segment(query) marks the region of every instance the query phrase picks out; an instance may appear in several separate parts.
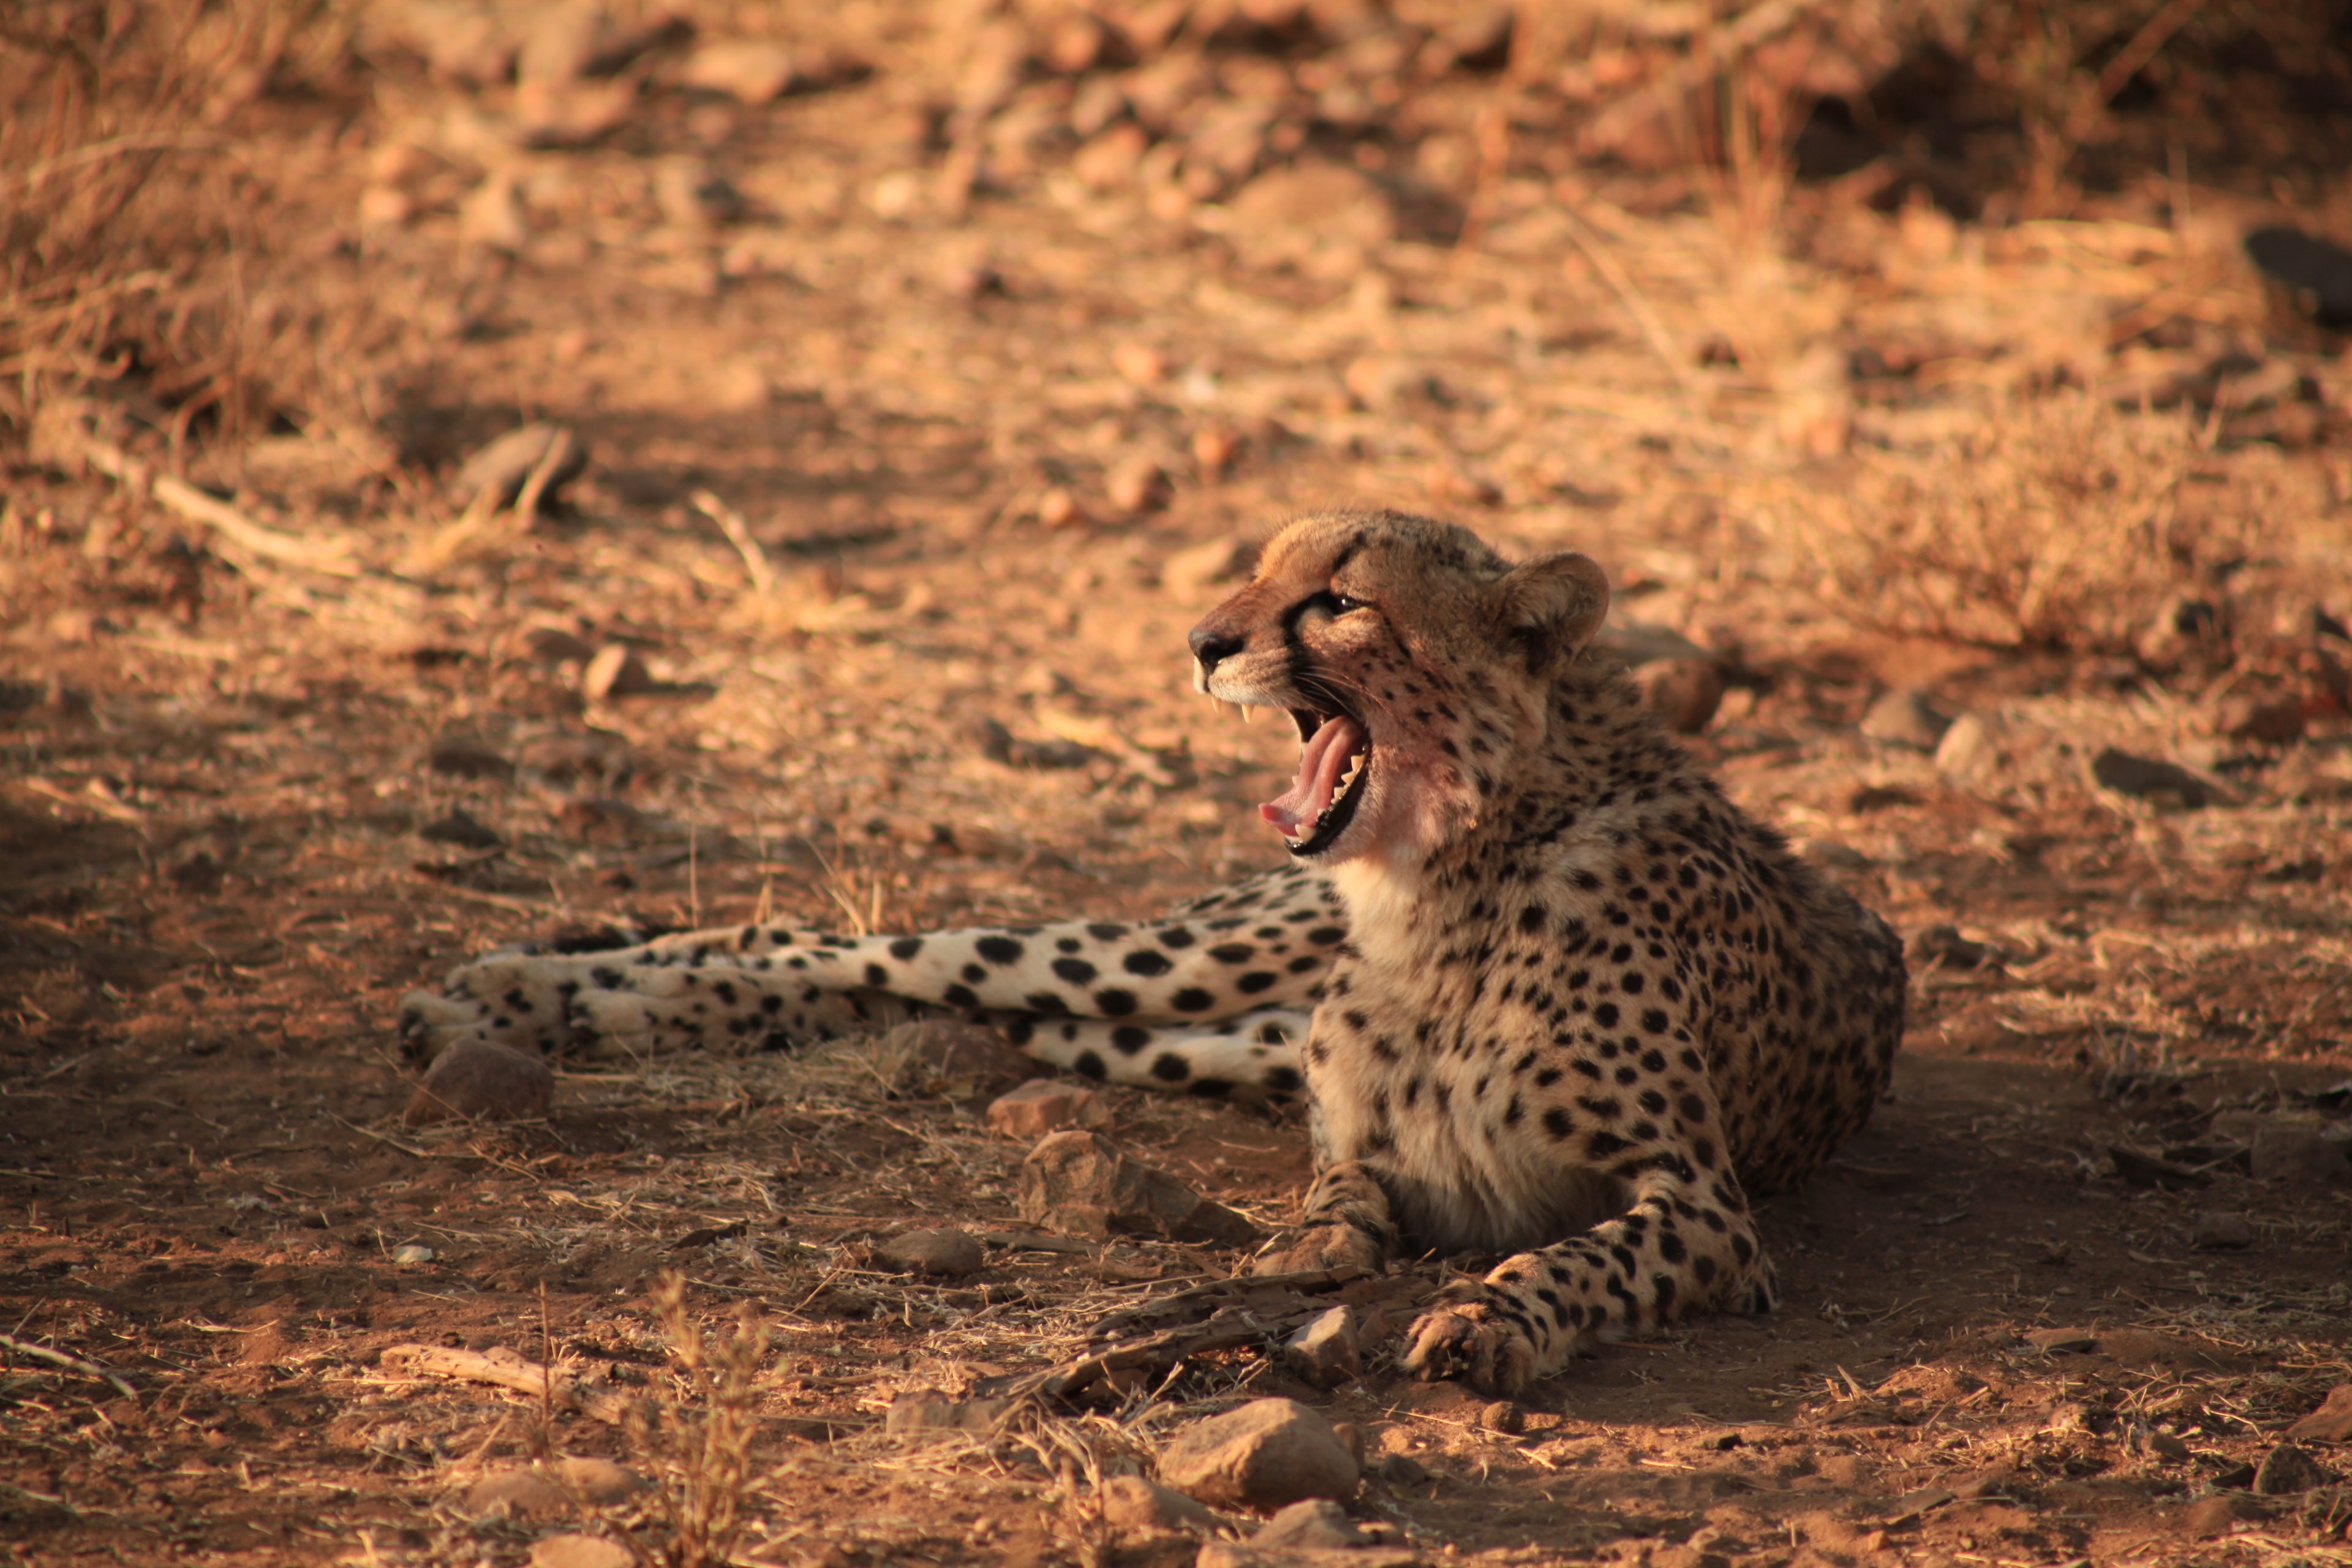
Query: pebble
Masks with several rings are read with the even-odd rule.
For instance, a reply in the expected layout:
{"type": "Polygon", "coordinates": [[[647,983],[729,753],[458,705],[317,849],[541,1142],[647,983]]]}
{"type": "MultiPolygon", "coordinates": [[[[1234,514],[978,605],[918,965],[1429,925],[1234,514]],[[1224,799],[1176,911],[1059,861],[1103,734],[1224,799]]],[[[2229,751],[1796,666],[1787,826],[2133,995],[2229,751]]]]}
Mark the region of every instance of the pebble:
{"type": "Polygon", "coordinates": [[[2183,1532],[2199,1538],[2209,1538],[2225,1534],[2238,1522],[2265,1518],[2268,1510],[2253,1499],[2242,1493],[2216,1493],[2198,1500],[2184,1510],[2179,1521],[2183,1532]]]}
{"type": "Polygon", "coordinates": [[[2116,793],[2161,806],[2189,810],[2201,809],[2220,798],[2212,786],[2198,775],[2173,763],[2138,756],[2110,747],[2098,752],[2090,763],[2091,777],[2100,785],[2116,793]]]}
{"type": "Polygon", "coordinates": [[[544,1060],[492,1042],[476,1041],[457,1045],[436,1058],[404,1109],[403,1121],[413,1127],[456,1120],[499,1121],[544,1117],[551,1108],[553,1074],[544,1060]]]}
{"type": "Polygon", "coordinates": [[[1159,1468],[1163,1480],[1210,1506],[1241,1506],[1265,1512],[1309,1498],[1343,1498],[1353,1492],[1359,1479],[1358,1463],[1321,1415],[1298,1402],[1284,1399],[1261,1399],[1180,1430],[1160,1456],[1159,1468]]]}
{"type": "Polygon", "coordinates": [[[766,39],[713,39],[697,46],[683,64],[677,80],[688,89],[725,93],[750,106],[764,105],[783,95],[796,82],[798,72],[794,54],[782,45],[766,39]]]}
{"type": "Polygon", "coordinates": [[[659,684],[635,651],[622,644],[611,644],[600,650],[583,670],[580,687],[582,696],[590,701],[602,701],[612,697],[644,693],[656,689],[659,684]]]}
{"type": "Polygon", "coordinates": [[[1124,461],[1112,469],[1106,479],[1106,497],[1118,513],[1131,516],[1163,509],[1169,502],[1171,494],[1167,476],[1157,460],[1141,455],[1124,461]]]}
{"type": "Polygon", "coordinates": [[[1426,1468],[1410,1455],[1396,1452],[1386,1456],[1378,1463],[1377,1471],[1382,1480],[1392,1486],[1415,1486],[1423,1484],[1430,1479],[1426,1468]]]}
{"type": "Polygon", "coordinates": [[[2256,1180],[2326,1184],[2352,1184],[2352,1162],[2342,1146],[2312,1131],[2304,1128],[2282,1127],[2264,1130],[2253,1139],[2249,1157],[2251,1173],[2256,1180]]]}
{"type": "Polygon", "coordinates": [[[1863,735],[1885,743],[1925,752],[1934,752],[1954,723],[1952,719],[1937,710],[1921,692],[1899,689],[1887,692],[1874,703],[1859,724],[1863,735]]]}
{"type": "Polygon", "coordinates": [[[392,1250],[391,1260],[397,1266],[419,1266],[432,1262],[436,1255],[432,1247],[412,1243],[400,1246],[392,1250]]]}
{"type": "Polygon", "coordinates": [[[1105,1523],[1117,1530],[1189,1529],[1213,1531],[1222,1525],[1217,1516],[1202,1504],[1168,1486],[1137,1476],[1116,1476],[1104,1480],[1098,1500],[1105,1523]]]}
{"type": "Polygon", "coordinates": [[[565,1511],[571,1504],[561,1485],[529,1469],[510,1469],[486,1475],[467,1489],[464,1506],[470,1514],[483,1515],[501,1507],[516,1517],[548,1517],[565,1511]]]}
{"type": "Polygon", "coordinates": [[[1027,1223],[1063,1234],[1106,1237],[1120,1234],[1150,1236],[1221,1247],[1238,1247],[1258,1239],[1257,1228],[1238,1214],[1201,1196],[1171,1175],[1127,1157],[1097,1132],[1072,1130],[1049,1134],[1039,1142],[1023,1163],[1019,1189],[1019,1215],[1027,1223]]]}
{"type": "Polygon", "coordinates": [[[2251,1247],[2256,1239],[2254,1228],[2243,1215],[2225,1211],[2208,1211],[2199,1214],[2191,1228],[2189,1243],[2193,1248],[2211,1250],[2239,1250],[2251,1247]]]}
{"type": "Polygon", "coordinates": [[[429,841],[447,843],[473,849],[488,849],[502,846],[507,842],[502,836],[461,809],[454,809],[446,816],[418,829],[418,837],[429,841]]]}
{"type": "Polygon", "coordinates": [[[610,1459],[591,1456],[569,1456],[557,1460],[555,1468],[559,1480],[592,1506],[608,1506],[623,1502],[649,1486],[646,1478],[610,1459]]]}
{"type": "Polygon", "coordinates": [[[2007,761],[2000,742],[2000,727],[1997,722],[1976,713],[1963,713],[1950,724],[1934,751],[1934,763],[1939,773],[1955,784],[1981,785],[1992,783],[2006,767],[2007,761]]]}
{"type": "Polygon", "coordinates": [[[1385,193],[1369,175],[1342,163],[1302,161],[1259,174],[1235,195],[1229,205],[1233,221],[1231,238],[1255,266],[1301,257],[1336,242],[1372,249],[1386,244],[1393,236],[1397,216],[1385,193]]]}
{"type": "Polygon", "coordinates": [[[1293,1373],[1318,1387],[1331,1388],[1358,1377],[1361,1371],[1361,1354],[1358,1327],[1352,1309],[1341,1304],[1321,1313],[1298,1329],[1284,1345],[1284,1363],[1293,1373]]]}
{"type": "Polygon", "coordinates": [[[2079,1328],[2063,1327],[2027,1331],[2023,1337],[2029,1344],[2046,1352],[2066,1352],[2087,1353],[2096,1349],[2098,1341],[2095,1331],[2079,1328]]]}
{"type": "Polygon", "coordinates": [[[569,442],[568,450],[561,453],[540,498],[542,505],[586,468],[587,447],[570,427],[552,421],[537,421],[510,431],[478,449],[458,469],[452,481],[453,492],[470,500],[488,489],[497,505],[508,505],[518,498],[530,477],[557,442],[569,442]]]}
{"type": "Polygon", "coordinates": [[[1131,122],[1121,122],[1101,132],[1080,147],[1071,159],[1070,172],[1083,184],[1098,193],[1123,189],[1133,182],[1150,144],[1147,132],[1131,122]]]}
{"type": "Polygon", "coordinates": [[[1311,1552],[1348,1549],[1370,1544],[1371,1541],[1338,1503],[1324,1498],[1310,1498],[1281,1508],[1250,1538],[1249,1544],[1262,1551],[1311,1552]]]}
{"type": "Polygon", "coordinates": [[[530,1568],[635,1568],[636,1558],[624,1544],[606,1538],[577,1533],[565,1533],[544,1537],[533,1544],[530,1559],[530,1568]]]}
{"type": "Polygon", "coordinates": [[[1480,1413],[1479,1423],[1482,1429],[1503,1435],[1519,1435],[1527,1429],[1526,1413],[1522,1407],[1510,1401],[1497,1401],[1486,1405],[1480,1413]]]}
{"type": "Polygon", "coordinates": [[[985,1264],[984,1247],[978,1238],[957,1227],[934,1227],[906,1233],[877,1245],[875,1250],[879,1257],[909,1271],[958,1279],[979,1271],[985,1264]]]}
{"type": "Polygon", "coordinates": [[[2299,1447],[2290,1442],[2278,1444],[2263,1458],[2257,1470],[2252,1489],[2259,1496],[2283,1496],[2299,1494],[2327,1483],[2333,1477],[2299,1447]]]}
{"type": "Polygon", "coordinates": [[[435,772],[466,778],[510,777],[515,763],[477,732],[469,730],[450,730],[436,736],[428,751],[427,764],[435,772]]]}
{"type": "Polygon", "coordinates": [[[1169,368],[1165,354],[1155,346],[1127,341],[1117,345],[1112,353],[1113,367],[1122,378],[1139,387],[1149,388],[1165,380],[1169,368]]]}
{"type": "Polygon", "coordinates": [[[1036,513],[1039,522],[1048,528],[1057,529],[1082,526],[1090,521],[1070,490],[1065,487],[1055,486],[1048,489],[1040,496],[1036,507],[1036,513]]]}
{"type": "Polygon", "coordinates": [[[1213,479],[1223,475],[1239,457],[1244,443],[1240,431],[1230,426],[1216,424],[1201,426],[1192,438],[1192,449],[1197,468],[1203,478],[1213,479]]]}
{"type": "Polygon", "coordinates": [[[1038,1079],[1024,1083],[995,1100],[987,1109],[987,1122],[993,1131],[1028,1140],[1066,1127],[1098,1127],[1110,1121],[1110,1111],[1095,1090],[1057,1079],[1038,1079]]]}
{"type": "Polygon", "coordinates": [[[2340,1442],[2352,1441],[2352,1384],[2342,1384],[2332,1389],[2320,1407],[2288,1427],[2286,1436],[2292,1438],[2340,1442]]]}

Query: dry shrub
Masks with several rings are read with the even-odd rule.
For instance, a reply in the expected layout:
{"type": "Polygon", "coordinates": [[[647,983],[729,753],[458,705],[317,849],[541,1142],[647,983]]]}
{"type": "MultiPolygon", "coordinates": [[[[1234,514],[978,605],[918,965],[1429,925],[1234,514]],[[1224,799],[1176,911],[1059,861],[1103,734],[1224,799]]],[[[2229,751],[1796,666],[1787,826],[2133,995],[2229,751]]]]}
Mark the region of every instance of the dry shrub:
{"type": "Polygon", "coordinates": [[[345,68],[349,34],[335,0],[22,0],[0,8],[0,376],[14,386],[14,406],[0,406],[23,430],[44,396],[112,383],[139,395],[178,442],[207,413],[231,436],[247,431],[258,413],[310,401],[323,373],[310,321],[286,309],[257,216],[270,205],[267,181],[248,164],[226,130],[245,106],[263,95],[312,90],[345,68]]]}
{"type": "Polygon", "coordinates": [[[766,1360],[771,1339],[753,1302],[741,1303],[733,1331],[722,1339],[707,1339],[688,1309],[686,1281],[677,1271],[665,1271],[652,1286],[653,1303],[688,1384],[688,1395],[638,1416],[633,1435],[644,1458],[656,1471],[670,1535],[657,1557],[671,1568],[702,1568],[727,1563],[743,1525],[742,1510],[751,1479],[751,1451],[758,1423],[758,1375],[766,1360]]]}
{"type": "Polygon", "coordinates": [[[2181,513],[2182,486],[2200,448],[2182,418],[2125,414],[2089,395],[2064,395],[2011,405],[1976,434],[1921,459],[1880,454],[1865,458],[1849,497],[1810,497],[1798,518],[1782,525],[1815,570],[1822,596],[1849,616],[1886,629],[1987,644],[2113,651],[2127,649],[2170,596],[2202,578],[2205,566],[2242,554],[2244,522],[2181,513]]]}

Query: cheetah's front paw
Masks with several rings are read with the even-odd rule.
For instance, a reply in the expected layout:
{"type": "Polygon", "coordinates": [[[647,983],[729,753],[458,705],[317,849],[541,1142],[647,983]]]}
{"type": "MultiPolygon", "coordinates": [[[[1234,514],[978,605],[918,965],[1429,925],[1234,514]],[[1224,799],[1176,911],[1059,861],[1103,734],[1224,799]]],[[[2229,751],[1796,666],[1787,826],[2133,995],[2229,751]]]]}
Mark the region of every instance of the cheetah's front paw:
{"type": "Polygon", "coordinates": [[[1251,1261],[1250,1271],[1254,1276],[1352,1268],[1368,1273],[1380,1273],[1383,1261],[1381,1247],[1373,1237],[1349,1226],[1328,1225],[1307,1229],[1287,1239],[1278,1238],[1251,1261]]]}
{"type": "Polygon", "coordinates": [[[1475,1296],[1437,1305],[1416,1321],[1410,1331],[1411,1347],[1404,1360],[1405,1368],[1426,1380],[1461,1378],[1489,1395],[1508,1398],[1521,1392],[1535,1375],[1536,1350],[1523,1331],[1507,1320],[1491,1300],[1475,1296]]]}

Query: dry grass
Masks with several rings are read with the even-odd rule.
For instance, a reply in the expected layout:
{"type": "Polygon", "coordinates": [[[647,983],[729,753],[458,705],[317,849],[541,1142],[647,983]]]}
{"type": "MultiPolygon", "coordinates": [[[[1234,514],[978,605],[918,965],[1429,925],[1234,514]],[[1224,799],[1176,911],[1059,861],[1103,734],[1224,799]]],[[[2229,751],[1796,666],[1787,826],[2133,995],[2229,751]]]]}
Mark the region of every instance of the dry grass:
{"type": "Polygon", "coordinates": [[[1990,645],[2104,651],[2126,649],[2170,595],[2199,580],[2200,569],[2242,550],[2243,522],[2183,514],[2182,486],[2200,451],[2195,430],[2182,418],[2120,413],[2093,396],[2063,394],[2018,402],[1976,434],[1923,458],[1880,455],[1861,465],[1852,493],[1817,495],[1775,525],[1811,574],[1821,598],[1855,618],[1892,630],[1990,645]]]}
{"type": "Polygon", "coordinates": [[[768,1356],[769,1334],[753,1301],[740,1303],[734,1330],[722,1339],[707,1338],[689,1310],[685,1277],[669,1270],[656,1279],[652,1290],[655,1310],[688,1384],[686,1397],[663,1403],[656,1413],[638,1417],[633,1436],[639,1457],[654,1468],[669,1532],[658,1553],[669,1568],[700,1568],[729,1562],[744,1523],[744,1506],[752,1477],[751,1447],[758,1426],[759,1375],[768,1356]]]}

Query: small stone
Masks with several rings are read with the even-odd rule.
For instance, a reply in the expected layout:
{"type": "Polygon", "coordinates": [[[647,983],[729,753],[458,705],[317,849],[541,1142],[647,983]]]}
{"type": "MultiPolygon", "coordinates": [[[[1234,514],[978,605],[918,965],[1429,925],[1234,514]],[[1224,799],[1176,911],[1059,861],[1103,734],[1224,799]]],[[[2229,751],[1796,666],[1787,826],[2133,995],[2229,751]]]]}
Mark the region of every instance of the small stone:
{"type": "Polygon", "coordinates": [[[2185,810],[2201,809],[2220,797],[2212,786],[2198,775],[2175,763],[2135,755],[2111,747],[2098,752],[2090,764],[2091,776],[2098,784],[2114,792],[2159,806],[2185,810]]]}
{"type": "Polygon", "coordinates": [[[2193,1248],[2210,1250],[2239,1250],[2251,1247],[2256,1239],[2254,1228],[2243,1215],[2223,1211],[2206,1211],[2199,1215],[2190,1230],[2189,1244],[2193,1248]]]}
{"type": "Polygon", "coordinates": [[[432,1262],[436,1256],[433,1248],[418,1244],[403,1244],[391,1251],[391,1261],[397,1266],[419,1266],[432,1262]]]}
{"type": "Polygon", "coordinates": [[[948,1278],[960,1278],[978,1271],[985,1265],[984,1247],[979,1239],[967,1232],[954,1227],[935,1227],[906,1233],[876,1246],[876,1255],[907,1270],[948,1278]]]}
{"type": "Polygon", "coordinates": [[[1259,1238],[1257,1228],[1234,1211],[1203,1198],[1172,1176],[1125,1156],[1097,1132],[1074,1130],[1049,1134],[1039,1142],[1024,1163],[1020,1180],[1019,1214],[1025,1222],[1063,1234],[1107,1237],[1120,1234],[1150,1236],[1221,1247],[1239,1247],[1259,1238]]]}
{"type": "Polygon", "coordinates": [[[794,54],[784,46],[765,39],[712,39],[697,46],[679,69],[678,81],[685,88],[728,94],[747,106],[764,105],[783,95],[795,82],[799,74],[794,54]]]}
{"type": "Polygon", "coordinates": [[[1347,1549],[1370,1544],[1371,1541],[1338,1503],[1324,1498],[1311,1498],[1282,1507],[1248,1540],[1251,1547],[1268,1552],[1317,1552],[1347,1549]]]}
{"type": "Polygon", "coordinates": [[[589,1505],[602,1507],[622,1503],[644,1489],[650,1484],[646,1478],[612,1460],[592,1456],[573,1456],[559,1458],[554,1467],[558,1480],[589,1505]]]}
{"type": "Polygon", "coordinates": [[[2089,1353],[2096,1349],[2098,1341],[2095,1331],[2079,1328],[2050,1328],[2027,1331],[2023,1336],[2028,1343],[2046,1352],[2089,1353]]]}
{"type": "Polygon", "coordinates": [[[552,1073],[544,1060],[492,1042],[472,1041],[457,1046],[436,1058],[403,1112],[405,1124],[418,1126],[455,1120],[502,1121],[546,1116],[552,1103],[552,1073]]]}
{"type": "Polygon", "coordinates": [[[2336,1185],[2352,1184],[2352,1162],[2342,1146],[2308,1129],[2275,1126],[2261,1132],[2253,1139],[2250,1155],[2250,1172],[2256,1180],[2294,1182],[2299,1184],[2336,1185]]]}
{"type": "Polygon", "coordinates": [[[462,239],[496,249],[519,252],[529,240],[529,226],[518,187],[511,174],[499,173],[489,175],[458,205],[458,230],[462,239]]]}
{"type": "Polygon", "coordinates": [[[1933,707],[1923,694],[1910,690],[1893,690],[1881,697],[1865,714],[1859,726],[1863,735],[1884,743],[1925,752],[1935,752],[1954,721],[1933,707]]]}
{"type": "Polygon", "coordinates": [[[1953,721],[1936,748],[1933,760],[1939,773],[1955,784],[1981,786],[1993,783],[2007,765],[1997,722],[1976,713],[1964,713],[1953,721]]]}
{"type": "Polygon", "coordinates": [[[530,1560],[530,1568],[635,1568],[636,1559],[625,1545],[610,1539],[577,1533],[565,1533],[544,1537],[532,1545],[530,1560]]]}
{"type": "Polygon", "coordinates": [[[991,1130],[1009,1136],[1030,1139],[1066,1127],[1100,1127],[1110,1120],[1110,1112],[1097,1092],[1079,1085],[1055,1079],[1035,1079],[1019,1086],[992,1102],[986,1113],[991,1130]]]}
{"type": "Polygon", "coordinates": [[[1122,378],[1139,387],[1151,387],[1165,380],[1169,369],[1166,357],[1159,349],[1144,343],[1129,342],[1120,343],[1112,352],[1112,365],[1122,378]]]}
{"type": "Polygon", "coordinates": [[[1526,1431],[1526,1412],[1511,1401],[1496,1401],[1486,1405],[1480,1413],[1479,1423],[1482,1429],[1502,1435],[1517,1435],[1526,1431]]]}
{"type": "Polygon", "coordinates": [[[560,451],[540,498],[542,505],[585,468],[588,449],[570,427],[549,420],[521,426],[479,448],[459,468],[451,483],[452,492],[469,500],[488,490],[495,505],[509,505],[517,499],[532,473],[559,443],[568,443],[568,450],[560,451]]]}
{"type": "Polygon", "coordinates": [[[602,701],[612,697],[645,693],[659,686],[635,651],[623,644],[611,644],[600,650],[583,669],[580,688],[582,695],[590,701],[602,701]]]}
{"type": "Polygon", "coordinates": [[[2332,1389],[2320,1407],[2299,1420],[2287,1429],[2286,1436],[2293,1438],[2337,1442],[2352,1441],[2352,1384],[2343,1384],[2332,1389]]]}
{"type": "Polygon", "coordinates": [[[383,228],[395,227],[407,222],[416,212],[416,202],[408,193],[390,186],[373,185],[363,191],[358,204],[358,218],[362,226],[383,228]]]}
{"type": "Polygon", "coordinates": [[[1215,587],[1245,580],[1255,569],[1259,552],[1255,543],[1240,535],[1228,535],[1179,552],[1169,557],[1161,570],[1161,585],[1180,598],[1190,601],[1205,599],[1215,587]]]}
{"type": "Polygon", "coordinates": [[[1318,1387],[1331,1388],[1358,1377],[1361,1371],[1361,1354],[1356,1319],[1350,1307],[1339,1304],[1321,1313],[1297,1331],[1284,1345],[1284,1363],[1293,1373],[1318,1387]]]}
{"type": "Polygon", "coordinates": [[[452,730],[436,736],[428,752],[427,763],[434,772],[467,778],[510,777],[515,764],[475,731],[452,730]]]}
{"type": "Polygon", "coordinates": [[[1157,460],[1142,455],[1128,459],[1112,469],[1106,479],[1105,493],[1115,511],[1130,517],[1163,509],[1171,498],[1168,479],[1157,460]]]}
{"type": "Polygon", "coordinates": [[[469,1514],[483,1515],[501,1507],[515,1517],[551,1517],[567,1510],[571,1501],[560,1485],[529,1469],[498,1471],[481,1478],[466,1492],[465,1508],[469,1514]]]}
{"type": "Polygon", "coordinates": [[[895,1026],[885,1038],[889,1048],[921,1068],[924,1076],[936,1080],[962,1081],[974,1093],[988,1092],[1023,1082],[1047,1070],[1043,1064],[1014,1048],[998,1030],[949,1016],[919,1019],[895,1026]]]}
{"type": "Polygon", "coordinates": [[[568,662],[586,663],[597,652],[594,645],[569,631],[557,627],[542,626],[534,628],[525,634],[523,640],[524,650],[532,660],[544,664],[558,665],[568,662]]]}
{"type": "Polygon", "coordinates": [[[1320,1415],[1302,1404],[1286,1399],[1259,1399],[1179,1431],[1159,1459],[1161,1479],[1192,1497],[1213,1506],[1242,1506],[1264,1512],[1308,1498],[1341,1499],[1353,1492],[1360,1476],[1357,1462],[1320,1415]]]}
{"type": "Polygon", "coordinates": [[[447,843],[472,849],[488,849],[502,846],[507,842],[502,836],[461,809],[454,809],[446,816],[418,829],[418,837],[429,841],[447,843]]]}
{"type": "Polygon", "coordinates": [[[1035,509],[1039,522],[1048,528],[1057,529],[1085,525],[1089,520],[1071,491],[1065,487],[1055,486],[1048,489],[1040,497],[1035,509]]]}
{"type": "Polygon", "coordinates": [[[1192,447],[1196,466],[1203,478],[1214,479],[1223,475],[1237,459],[1243,445],[1241,434],[1232,426],[1219,424],[1202,426],[1193,434],[1192,447]]]}
{"type": "Polygon", "coordinates": [[[2198,1500],[2182,1511],[2179,1521],[2181,1531],[2193,1537],[2210,1538],[2226,1534],[2236,1523],[2265,1518],[2269,1510],[2244,1493],[2215,1493],[2198,1500]]]}
{"type": "Polygon", "coordinates": [[[1424,1484],[1429,1479],[1429,1473],[1420,1462],[1408,1454],[1393,1453],[1384,1457],[1377,1465],[1377,1472],[1382,1480],[1392,1486],[1414,1486],[1424,1484]]]}
{"type": "Polygon", "coordinates": [[[1130,121],[1111,126],[1083,144],[1071,158],[1070,172],[1082,183],[1096,192],[1111,192],[1132,184],[1151,142],[1146,132],[1130,121]]]}
{"type": "Polygon", "coordinates": [[[1098,1499],[1104,1522],[1115,1530],[1186,1529],[1205,1531],[1218,1530],[1222,1521],[1207,1507],[1174,1489],[1138,1476],[1116,1476],[1104,1480],[1098,1499]]]}
{"type": "Polygon", "coordinates": [[[2254,1478],[2252,1491],[2260,1496],[2284,1496],[2299,1494],[2327,1483],[2334,1478],[2304,1450],[2292,1442],[2279,1444],[2264,1457],[2254,1478]]]}

